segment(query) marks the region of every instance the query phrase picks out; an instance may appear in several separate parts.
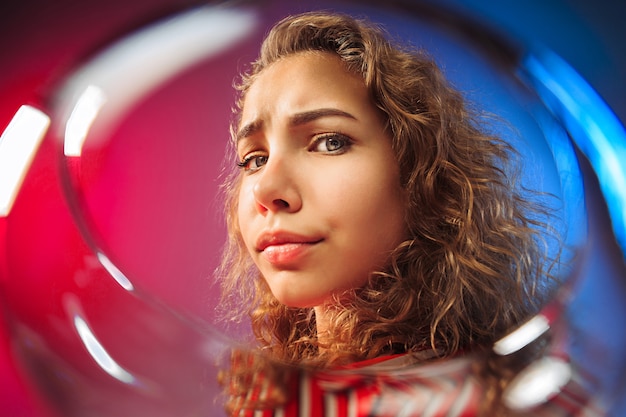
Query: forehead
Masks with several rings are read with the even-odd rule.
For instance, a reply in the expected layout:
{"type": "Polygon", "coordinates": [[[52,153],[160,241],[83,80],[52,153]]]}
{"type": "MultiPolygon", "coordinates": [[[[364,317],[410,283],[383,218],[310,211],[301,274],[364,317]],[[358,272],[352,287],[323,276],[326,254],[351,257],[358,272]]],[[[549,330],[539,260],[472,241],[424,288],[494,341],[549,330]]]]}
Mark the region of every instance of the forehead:
{"type": "Polygon", "coordinates": [[[362,77],[348,70],[346,66],[337,55],[327,52],[310,51],[293,54],[283,58],[271,64],[260,72],[252,82],[244,97],[241,114],[241,122],[247,122],[269,114],[291,113],[306,110],[317,107],[340,106],[347,106],[357,108],[374,107],[370,100],[368,90],[362,77]]]}

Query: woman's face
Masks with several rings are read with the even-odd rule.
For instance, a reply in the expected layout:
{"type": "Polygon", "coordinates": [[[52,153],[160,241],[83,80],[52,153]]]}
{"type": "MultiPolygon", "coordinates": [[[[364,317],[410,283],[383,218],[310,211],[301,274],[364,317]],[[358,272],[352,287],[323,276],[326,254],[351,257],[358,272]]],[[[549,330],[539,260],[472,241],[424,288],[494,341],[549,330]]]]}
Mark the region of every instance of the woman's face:
{"type": "Polygon", "coordinates": [[[405,237],[404,217],[405,201],[400,182],[398,166],[381,115],[372,102],[362,79],[346,70],[339,58],[330,53],[298,53],[274,63],[260,73],[246,94],[238,134],[237,152],[243,171],[239,196],[238,217],[243,240],[251,256],[275,296],[280,302],[293,307],[310,307],[324,305],[332,295],[365,284],[371,272],[384,266],[390,253],[405,237]]]}

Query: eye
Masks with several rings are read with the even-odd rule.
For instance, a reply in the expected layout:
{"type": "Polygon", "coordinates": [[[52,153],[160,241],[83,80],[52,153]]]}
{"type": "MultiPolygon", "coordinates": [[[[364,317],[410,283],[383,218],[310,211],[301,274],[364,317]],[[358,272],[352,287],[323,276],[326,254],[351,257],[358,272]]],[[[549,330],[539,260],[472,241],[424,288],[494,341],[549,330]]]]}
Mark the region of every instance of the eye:
{"type": "Polygon", "coordinates": [[[268,157],[269,156],[257,154],[251,154],[243,158],[242,162],[237,163],[237,166],[247,172],[254,172],[258,170],[267,163],[268,157]]]}
{"type": "Polygon", "coordinates": [[[350,139],[346,136],[338,133],[330,133],[321,135],[315,138],[314,143],[311,149],[312,151],[326,153],[333,153],[333,154],[346,152],[347,148],[351,143],[350,139]]]}

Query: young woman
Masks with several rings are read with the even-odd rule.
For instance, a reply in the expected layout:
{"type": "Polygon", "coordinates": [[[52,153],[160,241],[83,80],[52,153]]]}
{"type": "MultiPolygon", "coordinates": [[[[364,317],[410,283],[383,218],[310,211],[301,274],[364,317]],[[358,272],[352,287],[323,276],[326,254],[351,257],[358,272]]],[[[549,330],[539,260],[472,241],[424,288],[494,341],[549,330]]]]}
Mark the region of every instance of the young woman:
{"type": "MultiPolygon", "coordinates": [[[[331,13],[308,13],[283,19],[268,33],[258,58],[242,78],[232,137],[239,169],[226,183],[229,239],[222,265],[225,309],[249,316],[264,359],[287,366],[297,364],[313,369],[366,368],[387,363],[404,364],[455,356],[487,348],[499,337],[528,317],[542,301],[536,288],[547,278],[546,259],[538,247],[537,207],[521,196],[507,172],[513,149],[481,128],[481,120],[468,109],[461,94],[447,83],[437,66],[422,52],[392,44],[381,30],[366,22],[331,13]]],[[[297,415],[304,389],[292,389],[293,379],[272,367],[259,372],[259,361],[240,356],[232,363],[230,408],[245,409],[279,408],[282,415],[297,415]],[[271,387],[254,390],[269,381],[271,387]]],[[[476,410],[475,394],[459,407],[476,410]]],[[[374,415],[371,408],[358,415],[374,415]]]]}

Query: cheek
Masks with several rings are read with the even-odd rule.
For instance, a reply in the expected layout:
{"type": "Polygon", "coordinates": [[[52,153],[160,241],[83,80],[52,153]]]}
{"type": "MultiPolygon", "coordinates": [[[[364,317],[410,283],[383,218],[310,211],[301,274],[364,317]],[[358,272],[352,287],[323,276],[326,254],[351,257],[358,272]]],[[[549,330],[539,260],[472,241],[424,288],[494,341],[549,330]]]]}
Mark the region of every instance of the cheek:
{"type": "Polygon", "coordinates": [[[383,171],[373,171],[362,175],[354,175],[342,182],[342,185],[336,189],[335,195],[338,206],[344,210],[351,211],[354,216],[361,217],[373,217],[379,220],[391,215],[396,216],[397,212],[404,211],[404,204],[403,192],[396,177],[383,171]]]}
{"type": "Polygon", "coordinates": [[[361,177],[360,181],[355,181],[350,184],[352,192],[344,194],[342,204],[346,212],[343,217],[352,222],[352,227],[361,229],[362,238],[375,236],[385,252],[393,248],[407,237],[405,220],[406,204],[405,191],[400,187],[399,178],[384,171],[378,171],[380,175],[372,175],[361,177]]]}
{"type": "Polygon", "coordinates": [[[253,218],[252,214],[254,210],[254,199],[250,190],[243,184],[240,188],[238,195],[237,209],[235,213],[239,227],[240,232],[242,236],[247,245],[248,240],[247,238],[253,218]]]}

